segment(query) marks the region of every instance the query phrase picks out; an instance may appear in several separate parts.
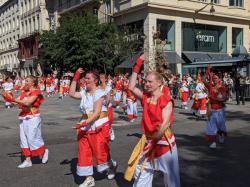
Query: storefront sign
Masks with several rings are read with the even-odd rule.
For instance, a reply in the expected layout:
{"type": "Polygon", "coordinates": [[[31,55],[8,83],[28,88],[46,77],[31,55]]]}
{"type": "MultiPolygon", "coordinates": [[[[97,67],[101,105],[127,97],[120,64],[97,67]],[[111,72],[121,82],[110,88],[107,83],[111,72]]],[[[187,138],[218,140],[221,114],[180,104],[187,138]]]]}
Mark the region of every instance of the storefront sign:
{"type": "Polygon", "coordinates": [[[214,43],[215,41],[215,37],[211,35],[207,35],[197,34],[196,36],[196,40],[200,42],[208,42],[206,43],[210,42],[214,43]]]}
{"type": "Polygon", "coordinates": [[[223,47],[226,47],[223,45],[226,45],[226,39],[224,42],[224,38],[227,39],[224,36],[226,32],[222,32],[226,29],[224,27],[196,24],[188,23],[184,23],[183,26],[183,51],[191,51],[212,52],[221,52],[223,47]]]}

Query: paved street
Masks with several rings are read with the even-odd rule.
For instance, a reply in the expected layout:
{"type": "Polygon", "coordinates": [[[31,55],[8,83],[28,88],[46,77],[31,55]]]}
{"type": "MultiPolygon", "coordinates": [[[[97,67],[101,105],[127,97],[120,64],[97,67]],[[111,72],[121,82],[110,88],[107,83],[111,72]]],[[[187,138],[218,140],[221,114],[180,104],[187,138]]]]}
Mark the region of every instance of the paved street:
{"type": "MultiPolygon", "coordinates": [[[[35,164],[30,168],[21,170],[16,168],[20,161],[19,134],[17,116],[18,112],[17,108],[5,109],[0,101],[0,145],[1,149],[0,154],[0,187],[7,187],[17,186],[28,187],[47,187],[76,186],[82,182],[76,175],[77,148],[76,137],[76,132],[70,128],[79,120],[80,114],[78,108],[79,102],[69,98],[62,100],[55,98],[47,98],[45,103],[42,107],[43,127],[43,134],[46,144],[50,151],[49,162],[45,165],[40,164],[38,160],[34,160],[35,164]]],[[[180,163],[180,167],[181,183],[183,187],[246,187],[250,186],[250,179],[249,175],[250,167],[250,104],[248,101],[245,106],[237,106],[232,103],[227,105],[227,124],[229,135],[224,145],[218,145],[217,150],[210,150],[204,137],[204,130],[206,121],[203,119],[198,120],[192,116],[190,112],[178,108],[178,103],[175,109],[175,119],[174,130],[177,141],[180,163]]],[[[111,148],[112,158],[118,161],[119,164],[115,180],[108,181],[102,174],[96,174],[96,187],[128,187],[132,185],[123,180],[123,174],[125,170],[127,161],[133,148],[140,136],[140,131],[139,118],[135,123],[131,124],[124,120],[124,116],[121,109],[115,111],[115,118],[114,127],[116,135],[115,141],[111,143],[111,148]]],[[[157,172],[154,182],[154,187],[159,187],[163,186],[161,174],[157,172]]]]}

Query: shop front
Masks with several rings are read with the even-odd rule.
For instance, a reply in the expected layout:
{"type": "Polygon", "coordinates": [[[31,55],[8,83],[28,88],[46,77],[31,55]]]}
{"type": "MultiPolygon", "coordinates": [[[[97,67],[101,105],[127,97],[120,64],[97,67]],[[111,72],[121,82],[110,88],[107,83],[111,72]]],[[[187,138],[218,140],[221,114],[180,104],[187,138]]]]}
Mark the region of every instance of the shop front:
{"type": "Polygon", "coordinates": [[[210,25],[199,24],[191,23],[187,23],[183,22],[182,25],[182,57],[186,63],[182,68],[184,74],[188,73],[192,74],[196,74],[198,72],[204,72],[207,66],[209,65],[217,70],[221,69],[231,71],[232,67],[231,57],[227,53],[227,29],[226,27],[210,25]]]}

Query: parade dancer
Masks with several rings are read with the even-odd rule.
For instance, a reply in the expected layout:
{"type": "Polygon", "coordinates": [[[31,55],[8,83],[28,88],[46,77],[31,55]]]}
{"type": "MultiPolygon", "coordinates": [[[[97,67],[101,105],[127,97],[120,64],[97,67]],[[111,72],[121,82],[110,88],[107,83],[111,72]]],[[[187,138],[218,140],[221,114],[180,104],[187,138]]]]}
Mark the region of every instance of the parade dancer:
{"type": "Polygon", "coordinates": [[[127,109],[127,94],[129,90],[128,88],[129,84],[129,81],[127,76],[124,76],[123,82],[123,86],[122,101],[122,105],[123,113],[126,114],[128,113],[126,113],[127,109]]]}
{"type": "Polygon", "coordinates": [[[33,76],[28,76],[26,79],[26,83],[20,96],[15,99],[12,95],[6,94],[3,96],[8,100],[13,103],[17,103],[21,111],[19,115],[20,122],[20,143],[22,154],[26,159],[17,167],[23,169],[21,168],[31,167],[32,165],[31,157],[42,156],[42,162],[43,164],[47,163],[49,151],[45,147],[41,131],[41,121],[40,112],[39,108],[42,103],[44,99],[41,93],[37,88],[38,84],[38,79],[33,76]]]}
{"type": "MultiPolygon", "coordinates": [[[[4,92],[5,92],[11,95],[12,96],[13,96],[12,92],[14,87],[13,86],[13,82],[11,78],[9,77],[8,76],[5,80],[5,84],[4,82],[2,85],[4,92]]],[[[6,99],[5,102],[6,100],[5,105],[6,108],[11,108],[12,105],[10,101],[9,103],[6,99]]]]}
{"type": "Polygon", "coordinates": [[[143,133],[142,137],[136,146],[128,162],[128,167],[125,173],[125,179],[130,181],[134,176],[134,187],[152,187],[153,175],[155,169],[163,172],[165,186],[172,187],[180,187],[178,156],[175,138],[171,130],[171,126],[174,119],[174,104],[172,98],[163,92],[161,91],[162,81],[162,76],[156,72],[147,72],[145,78],[145,92],[142,92],[140,89],[136,88],[136,80],[144,59],[141,55],[137,60],[129,84],[129,88],[141,101],[143,109],[142,128],[143,133]]]}
{"type": "Polygon", "coordinates": [[[188,109],[187,104],[188,104],[189,92],[188,83],[185,78],[186,77],[184,77],[181,84],[180,92],[180,96],[182,103],[181,107],[185,109],[186,110],[188,109]]]}
{"type": "Polygon", "coordinates": [[[47,97],[53,96],[52,95],[52,82],[53,82],[52,78],[50,74],[49,73],[46,79],[46,91],[47,97]]]}
{"type": "Polygon", "coordinates": [[[201,79],[200,75],[198,75],[197,78],[196,83],[195,92],[193,96],[194,102],[193,101],[192,110],[194,116],[198,111],[201,116],[201,117],[205,117],[203,116],[206,115],[207,109],[207,89],[201,79]]]}
{"type": "Polygon", "coordinates": [[[121,79],[120,76],[117,76],[114,85],[115,83],[114,88],[114,93],[115,91],[114,96],[114,100],[117,110],[119,107],[122,96],[123,84],[121,79]]]}
{"type": "Polygon", "coordinates": [[[107,107],[105,104],[105,94],[102,90],[98,88],[99,79],[99,75],[96,73],[91,71],[87,72],[85,76],[86,90],[82,90],[81,92],[76,92],[76,85],[81,73],[83,73],[83,69],[79,68],[75,73],[73,80],[71,84],[69,93],[72,98],[79,99],[81,100],[80,109],[82,113],[82,120],[73,127],[78,130],[78,153],[77,174],[80,176],[86,176],[85,181],[79,186],[82,187],[95,186],[95,181],[93,177],[93,159],[95,158],[98,172],[107,172],[107,178],[112,180],[115,176],[116,163],[110,159],[109,144],[107,140],[103,131],[104,126],[110,123],[107,114],[107,107]]]}
{"type": "Polygon", "coordinates": [[[135,96],[132,91],[131,92],[128,88],[127,93],[127,115],[128,121],[129,119],[131,123],[134,122],[138,115],[137,108],[137,100],[135,96]]]}
{"type": "Polygon", "coordinates": [[[227,99],[226,89],[223,85],[219,83],[219,79],[218,75],[213,75],[212,79],[210,80],[213,80],[213,83],[210,82],[209,95],[209,101],[208,120],[206,130],[206,134],[207,138],[210,143],[209,147],[212,148],[216,148],[216,142],[217,134],[219,137],[219,141],[220,143],[224,143],[224,138],[227,134],[227,131],[225,123],[225,103],[227,99]]]}
{"type": "Polygon", "coordinates": [[[104,74],[100,74],[100,83],[101,81],[100,87],[105,93],[105,97],[106,105],[108,109],[107,111],[108,113],[109,124],[104,127],[104,128],[106,132],[107,141],[109,142],[110,140],[113,141],[114,141],[115,137],[114,131],[112,127],[113,118],[113,114],[112,105],[110,101],[110,97],[111,93],[110,93],[112,89],[108,84],[107,86],[107,76],[104,74]]]}

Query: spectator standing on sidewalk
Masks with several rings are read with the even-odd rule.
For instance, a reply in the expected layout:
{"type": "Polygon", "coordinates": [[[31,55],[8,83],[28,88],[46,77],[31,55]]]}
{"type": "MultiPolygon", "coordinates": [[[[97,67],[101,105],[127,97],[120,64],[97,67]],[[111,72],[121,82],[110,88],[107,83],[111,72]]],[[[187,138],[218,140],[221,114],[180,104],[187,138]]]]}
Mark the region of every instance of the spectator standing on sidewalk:
{"type": "Polygon", "coordinates": [[[239,74],[237,74],[235,81],[235,87],[236,95],[237,105],[240,105],[240,100],[242,101],[242,105],[245,105],[245,90],[246,82],[244,78],[239,74]]]}

